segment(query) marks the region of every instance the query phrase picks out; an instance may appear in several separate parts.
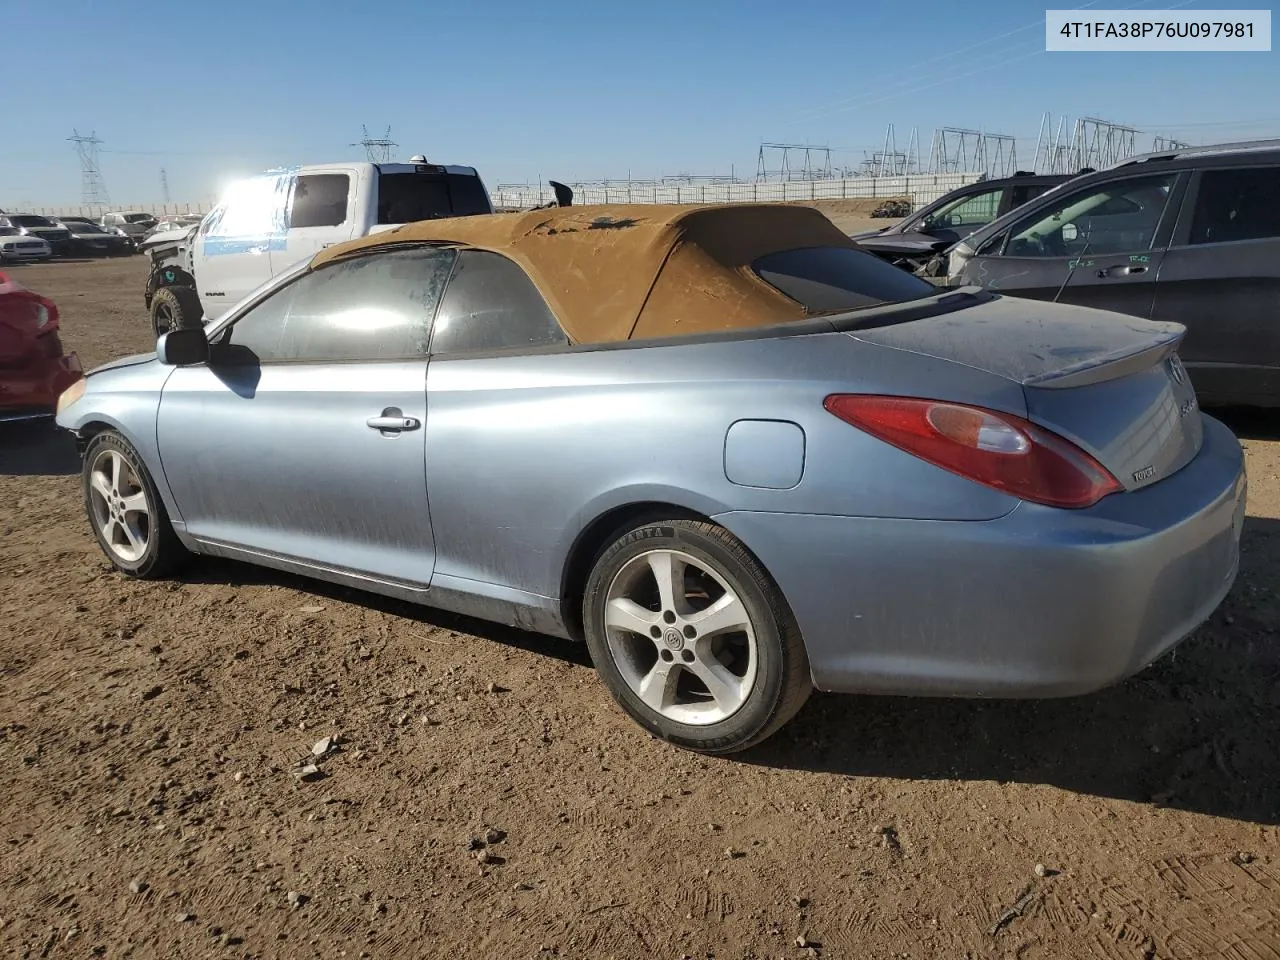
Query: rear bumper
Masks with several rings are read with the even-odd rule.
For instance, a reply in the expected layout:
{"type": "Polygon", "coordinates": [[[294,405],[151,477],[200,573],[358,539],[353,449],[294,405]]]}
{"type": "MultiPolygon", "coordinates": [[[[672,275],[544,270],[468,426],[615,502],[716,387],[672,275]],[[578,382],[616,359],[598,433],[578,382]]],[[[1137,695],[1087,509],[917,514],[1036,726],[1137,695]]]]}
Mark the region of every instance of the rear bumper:
{"type": "Polygon", "coordinates": [[[82,366],[76,354],[72,353],[58,358],[39,360],[27,367],[13,370],[0,370],[0,420],[27,419],[43,415],[52,415],[59,395],[68,387],[83,376],[82,366]]]}
{"type": "Polygon", "coordinates": [[[1236,577],[1246,492],[1243,453],[1234,435],[1218,421],[1205,417],[1204,445],[1195,459],[1171,477],[1136,492],[1112,495],[1086,511],[1062,510],[1024,503],[999,520],[975,522],[927,521],[732,512],[715,518],[747,544],[773,574],[798,619],[818,689],[846,692],[983,697],[1045,697],[1077,695],[1110,685],[1141,670],[1192,632],[1222,601],[1236,577]]]}

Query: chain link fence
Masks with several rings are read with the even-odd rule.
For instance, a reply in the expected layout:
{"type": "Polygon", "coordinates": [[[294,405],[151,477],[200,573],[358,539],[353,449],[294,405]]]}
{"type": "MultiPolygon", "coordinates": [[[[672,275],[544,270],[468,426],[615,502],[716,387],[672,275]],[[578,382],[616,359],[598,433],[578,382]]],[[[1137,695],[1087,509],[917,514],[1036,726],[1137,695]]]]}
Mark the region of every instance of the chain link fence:
{"type": "MultiPolygon", "coordinates": [[[[804,202],[908,197],[917,208],[956,189],[981,179],[982,174],[974,172],[888,177],[864,177],[802,181],[795,180],[691,184],[632,181],[600,185],[584,184],[570,185],[574,191],[574,204],[678,203],[711,204],[741,202],[804,202]]],[[[526,209],[553,201],[554,195],[550,186],[501,184],[490,190],[495,209],[526,209]]]]}

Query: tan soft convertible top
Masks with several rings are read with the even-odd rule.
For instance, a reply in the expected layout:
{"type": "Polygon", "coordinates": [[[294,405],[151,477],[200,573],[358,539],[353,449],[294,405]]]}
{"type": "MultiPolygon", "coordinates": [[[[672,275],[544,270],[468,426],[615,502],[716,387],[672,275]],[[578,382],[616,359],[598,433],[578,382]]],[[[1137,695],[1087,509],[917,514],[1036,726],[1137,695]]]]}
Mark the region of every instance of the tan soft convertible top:
{"type": "Polygon", "coordinates": [[[549,303],[573,343],[597,343],[718,331],[793,321],[807,316],[805,308],[758,278],[749,266],[758,258],[772,252],[813,246],[857,247],[852,241],[815,208],[786,204],[654,205],[624,204],[551,208],[526,212],[421,221],[326,248],[312,259],[312,268],[355,253],[407,243],[447,243],[503,254],[521,265],[549,303]]]}

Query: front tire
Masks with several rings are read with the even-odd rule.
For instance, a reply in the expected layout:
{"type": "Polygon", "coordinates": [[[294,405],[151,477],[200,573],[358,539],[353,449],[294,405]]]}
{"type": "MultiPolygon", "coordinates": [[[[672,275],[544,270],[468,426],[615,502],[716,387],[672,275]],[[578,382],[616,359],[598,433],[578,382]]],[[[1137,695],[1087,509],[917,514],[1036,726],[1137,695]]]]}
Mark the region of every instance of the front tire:
{"type": "Polygon", "coordinates": [[[85,454],[82,469],[82,482],[86,512],[96,540],[112,565],[123,574],[141,579],[161,579],[174,572],[189,555],[174,531],[154,483],[141,458],[124,437],[114,431],[104,431],[91,439],[85,454]]]}
{"type": "Polygon", "coordinates": [[[196,290],[188,286],[167,286],[157,288],[151,298],[150,311],[153,328],[157,337],[172,330],[200,327],[203,321],[203,308],[196,290]]]}
{"type": "Polygon", "coordinates": [[[599,555],[587,582],[584,599],[584,632],[596,668],[616,701],[635,720],[654,735],[686,749],[715,755],[741,751],[767,739],[794,716],[812,691],[809,665],[798,626],[777,586],[747,549],[727,531],[708,523],[679,519],[644,523],[619,537],[599,555]]]}

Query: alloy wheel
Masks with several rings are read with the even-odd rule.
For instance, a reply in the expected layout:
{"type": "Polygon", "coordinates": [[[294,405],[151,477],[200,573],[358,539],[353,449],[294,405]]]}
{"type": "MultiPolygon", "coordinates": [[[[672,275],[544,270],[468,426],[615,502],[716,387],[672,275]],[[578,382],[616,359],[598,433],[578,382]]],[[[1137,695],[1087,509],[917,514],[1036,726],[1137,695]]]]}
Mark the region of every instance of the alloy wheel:
{"type": "Polygon", "coordinates": [[[106,447],[97,454],[90,469],[89,499],[93,522],[110,551],[119,559],[127,563],[137,563],[146,552],[153,528],[152,510],[140,478],[127,459],[118,451],[106,447]]]}
{"type": "Polygon", "coordinates": [[[626,563],[609,584],[604,610],[604,625],[609,651],[624,681],[641,701],[664,718],[684,724],[707,725],[722,722],[743,706],[754,688],[758,670],[758,653],[755,632],[744,602],[712,565],[680,550],[660,549],[640,554],[626,563]]]}

